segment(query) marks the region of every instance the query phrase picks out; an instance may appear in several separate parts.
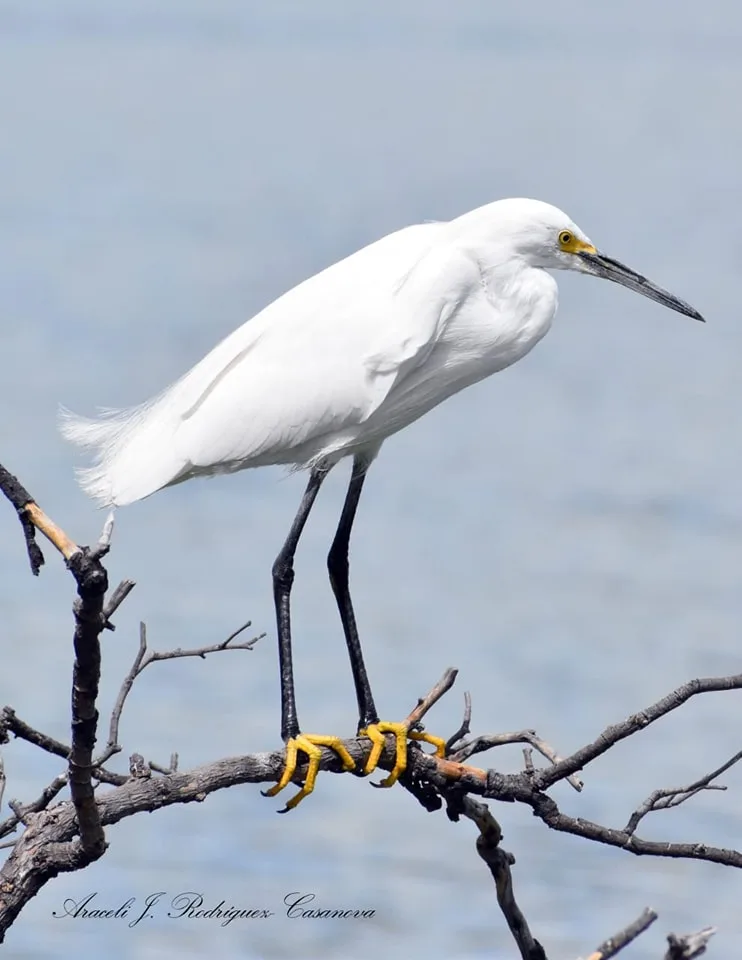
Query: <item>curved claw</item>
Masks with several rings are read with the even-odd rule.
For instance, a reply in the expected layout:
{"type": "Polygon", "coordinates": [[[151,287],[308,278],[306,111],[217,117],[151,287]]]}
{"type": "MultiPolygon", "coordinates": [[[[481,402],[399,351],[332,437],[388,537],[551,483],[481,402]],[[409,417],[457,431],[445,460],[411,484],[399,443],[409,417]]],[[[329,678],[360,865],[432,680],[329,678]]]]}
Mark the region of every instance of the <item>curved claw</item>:
{"type": "Polygon", "coordinates": [[[396,740],[396,754],[394,767],[387,777],[373,786],[383,788],[388,788],[394,785],[405,770],[407,765],[407,738],[428,743],[436,747],[435,755],[441,758],[445,757],[445,741],[441,738],[425,733],[410,730],[406,724],[401,722],[377,722],[359,731],[360,735],[365,736],[371,741],[372,747],[364,768],[364,774],[368,775],[376,769],[385,743],[385,733],[394,733],[396,740]]]}
{"type": "Polygon", "coordinates": [[[314,790],[322,752],[321,747],[326,747],[332,750],[340,757],[345,771],[355,770],[355,763],[339,737],[322,735],[300,734],[287,740],[285,763],[281,777],[276,785],[260,793],[266,797],[273,797],[285,788],[295,775],[299,750],[308,756],[308,768],[304,783],[298,792],[290,799],[279,813],[286,813],[293,809],[308,795],[314,790]]]}
{"type": "Polygon", "coordinates": [[[446,742],[444,739],[424,732],[416,731],[412,731],[408,733],[408,737],[414,740],[428,743],[436,747],[436,749],[433,755],[441,759],[445,759],[446,742]]]}

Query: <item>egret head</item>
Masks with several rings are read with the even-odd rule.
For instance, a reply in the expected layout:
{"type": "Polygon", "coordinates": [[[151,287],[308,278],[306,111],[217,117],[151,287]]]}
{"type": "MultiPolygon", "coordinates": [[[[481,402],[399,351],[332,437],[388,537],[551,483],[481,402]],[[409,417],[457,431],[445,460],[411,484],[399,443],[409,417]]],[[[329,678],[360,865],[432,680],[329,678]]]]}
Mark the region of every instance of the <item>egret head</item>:
{"type": "Polygon", "coordinates": [[[527,260],[531,265],[543,268],[572,270],[609,280],[622,285],[684,315],[703,321],[703,317],[691,306],[650,281],[622,263],[603,254],[565,213],[552,205],[535,200],[511,199],[495,203],[498,226],[508,235],[512,251],[527,260]]]}

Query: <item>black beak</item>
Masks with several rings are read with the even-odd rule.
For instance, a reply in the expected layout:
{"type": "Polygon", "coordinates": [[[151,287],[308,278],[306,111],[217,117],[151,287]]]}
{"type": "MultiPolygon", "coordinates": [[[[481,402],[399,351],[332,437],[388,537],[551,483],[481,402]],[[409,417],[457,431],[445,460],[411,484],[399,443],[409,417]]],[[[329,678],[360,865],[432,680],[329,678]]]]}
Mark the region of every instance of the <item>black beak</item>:
{"type": "Polygon", "coordinates": [[[595,276],[618,283],[675,311],[705,323],[702,315],[687,303],[654,284],[645,277],[621,263],[598,252],[583,251],[577,254],[587,266],[587,271],[595,276]]]}

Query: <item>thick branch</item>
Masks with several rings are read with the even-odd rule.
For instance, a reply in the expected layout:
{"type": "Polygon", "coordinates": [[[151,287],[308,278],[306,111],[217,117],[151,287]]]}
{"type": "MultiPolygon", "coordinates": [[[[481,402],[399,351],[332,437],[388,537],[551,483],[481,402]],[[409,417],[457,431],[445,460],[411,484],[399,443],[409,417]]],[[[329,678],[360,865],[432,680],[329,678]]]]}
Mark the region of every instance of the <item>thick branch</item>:
{"type": "MultiPolygon", "coordinates": [[[[81,548],[55,523],[46,515],[16,478],[0,466],[0,488],[19,513],[33,572],[37,574],[43,559],[28,522],[44,534],[63,556],[77,584],[78,599],[74,607],[75,621],[72,696],[72,735],[68,761],[70,793],[78,816],[80,835],[79,851],[68,851],[77,864],[81,857],[89,862],[103,854],[105,841],[95,800],[92,782],[92,753],[94,749],[98,717],[96,705],[100,675],[100,633],[108,621],[104,610],[104,599],[108,584],[106,571],[99,560],[108,551],[113,524],[112,515],[107,519],[100,541],[94,549],[81,548]]],[[[113,600],[118,605],[125,594],[123,588],[113,600]]],[[[47,741],[45,749],[52,745],[47,741]]]]}
{"type": "Polygon", "coordinates": [[[70,558],[68,563],[78,584],[79,603],[75,607],[75,630],[73,639],[75,655],[72,690],[72,739],[69,760],[69,781],[71,797],[78,815],[82,848],[92,861],[105,851],[105,839],[97,808],[92,781],[93,764],[92,760],[98,721],[97,701],[101,668],[100,634],[106,621],[103,611],[105,593],[108,586],[107,573],[97,558],[92,558],[87,550],[82,550],[70,558]]]}
{"type": "Polygon", "coordinates": [[[500,846],[502,835],[500,826],[486,806],[466,797],[462,807],[462,813],[475,822],[481,832],[476,843],[477,852],[489,868],[495,884],[497,900],[519,949],[522,960],[547,960],[546,954],[541,944],[532,936],[527,922],[514,897],[511,867],[515,864],[515,858],[500,846]]]}
{"type": "MultiPolygon", "coordinates": [[[[521,802],[529,805],[537,816],[554,829],[617,846],[636,854],[692,858],[742,867],[742,853],[696,844],[673,844],[654,842],[562,814],[554,801],[534,786],[535,776],[524,772],[507,775],[483,770],[428,754],[415,744],[408,745],[408,772],[410,779],[447,798],[455,796],[460,809],[467,803],[467,792],[507,802],[521,802]]],[[[284,766],[284,751],[224,759],[183,773],[175,772],[159,778],[135,775],[118,788],[96,795],[101,827],[138,813],[152,811],[177,803],[202,802],[211,792],[244,783],[276,782],[284,766]]],[[[0,938],[22,906],[51,877],[64,870],[77,869],[86,863],[82,845],[72,842],[79,829],[72,804],[62,803],[29,817],[29,824],[0,873],[4,886],[13,892],[0,912],[0,938]]],[[[362,737],[343,741],[359,769],[363,767],[370,749],[369,741],[362,737]]],[[[431,695],[420,701],[410,720],[417,723],[444,686],[449,689],[453,679],[449,672],[431,695]]],[[[323,749],[319,769],[341,772],[341,762],[333,751],[323,749]]],[[[395,747],[391,741],[386,744],[378,766],[389,771],[395,765],[395,747]]],[[[293,780],[302,781],[307,767],[299,765],[293,780]]],[[[496,864],[502,877],[505,862],[496,864]]]]}

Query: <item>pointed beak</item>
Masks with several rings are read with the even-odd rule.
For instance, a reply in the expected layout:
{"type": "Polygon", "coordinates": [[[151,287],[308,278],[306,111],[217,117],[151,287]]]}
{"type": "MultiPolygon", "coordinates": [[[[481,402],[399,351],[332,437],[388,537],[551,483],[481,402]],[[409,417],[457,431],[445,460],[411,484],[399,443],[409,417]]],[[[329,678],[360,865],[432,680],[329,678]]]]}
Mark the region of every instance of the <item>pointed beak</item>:
{"type": "Polygon", "coordinates": [[[705,323],[703,316],[689,304],[656,285],[640,274],[620,262],[606,256],[599,251],[586,249],[581,251],[577,254],[584,263],[586,272],[601,278],[609,280],[624,286],[675,311],[705,323]]]}

